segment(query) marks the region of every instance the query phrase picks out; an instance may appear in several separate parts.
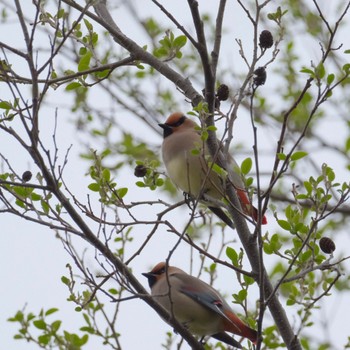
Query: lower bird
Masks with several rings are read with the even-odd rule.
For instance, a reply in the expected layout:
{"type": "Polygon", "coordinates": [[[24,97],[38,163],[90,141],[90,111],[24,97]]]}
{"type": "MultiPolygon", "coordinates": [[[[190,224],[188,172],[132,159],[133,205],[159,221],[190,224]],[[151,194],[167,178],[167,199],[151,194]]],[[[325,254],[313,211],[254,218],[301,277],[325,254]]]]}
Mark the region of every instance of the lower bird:
{"type": "Polygon", "coordinates": [[[160,262],[149,272],[143,274],[148,280],[152,295],[156,301],[160,303],[174,318],[185,326],[192,333],[201,337],[210,336],[237,348],[242,348],[240,343],[225,332],[229,332],[247,338],[256,345],[257,339],[257,332],[240,320],[220,294],[212,287],[203,281],[188,274],[182,270],[173,266],[169,266],[164,262],[160,262]]]}
{"type": "MultiPolygon", "coordinates": [[[[225,196],[225,187],[226,183],[225,179],[212,169],[211,158],[205,142],[201,137],[200,128],[195,122],[188,118],[179,111],[170,115],[164,124],[158,124],[163,130],[162,156],[168,174],[171,180],[183,191],[196,199],[205,199],[207,206],[227,224],[233,228],[232,222],[220,207],[220,204],[225,196]],[[209,199],[213,199],[212,203],[209,199]]],[[[239,167],[233,157],[230,157],[229,165],[234,170],[233,175],[232,184],[240,201],[243,212],[252,217],[256,222],[258,219],[258,213],[257,209],[253,207],[247,195],[243,181],[239,172],[239,167]]],[[[266,217],[264,215],[261,221],[262,225],[267,223],[266,217]]]]}

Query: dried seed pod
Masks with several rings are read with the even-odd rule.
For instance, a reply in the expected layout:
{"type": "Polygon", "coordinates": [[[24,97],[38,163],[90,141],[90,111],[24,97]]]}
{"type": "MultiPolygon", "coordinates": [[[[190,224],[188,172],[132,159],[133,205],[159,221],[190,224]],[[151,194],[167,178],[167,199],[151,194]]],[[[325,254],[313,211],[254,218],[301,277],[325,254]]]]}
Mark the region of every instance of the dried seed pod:
{"type": "Polygon", "coordinates": [[[266,71],[265,67],[259,67],[254,71],[254,75],[253,82],[255,86],[257,86],[264,85],[267,77],[266,71]]]}
{"type": "Polygon", "coordinates": [[[141,165],[137,165],[134,170],[134,175],[137,177],[143,177],[145,176],[147,172],[147,168],[144,165],[140,164],[141,165]]]}
{"type": "Polygon", "coordinates": [[[229,89],[227,85],[223,84],[221,84],[218,88],[216,95],[218,99],[218,100],[222,101],[226,101],[228,99],[229,95],[229,89]]]}
{"type": "Polygon", "coordinates": [[[25,183],[26,182],[30,181],[32,177],[32,173],[29,171],[25,171],[22,175],[22,179],[25,183]]]}
{"type": "Polygon", "coordinates": [[[273,44],[273,37],[270,31],[266,30],[264,30],[260,33],[259,40],[259,46],[263,49],[271,48],[273,44]]]}
{"type": "Polygon", "coordinates": [[[334,241],[331,239],[327,237],[322,237],[319,242],[319,245],[322,251],[327,254],[331,254],[335,251],[336,247],[334,241]]]}

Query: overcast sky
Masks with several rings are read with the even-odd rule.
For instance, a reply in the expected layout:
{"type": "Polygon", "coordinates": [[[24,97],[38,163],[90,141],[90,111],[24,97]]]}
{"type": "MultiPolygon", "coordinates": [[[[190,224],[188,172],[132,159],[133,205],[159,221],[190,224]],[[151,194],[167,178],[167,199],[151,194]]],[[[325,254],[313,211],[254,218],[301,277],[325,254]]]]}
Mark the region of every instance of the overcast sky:
{"type": "MultiPolygon", "coordinates": [[[[60,280],[61,275],[68,275],[67,262],[73,264],[54,232],[45,227],[41,227],[13,216],[1,214],[2,229],[0,235],[0,242],[2,249],[1,259],[0,312],[0,349],[18,350],[35,348],[25,342],[12,340],[18,326],[5,321],[25,306],[27,312],[31,311],[37,314],[41,308],[59,307],[60,311],[50,320],[63,319],[62,329],[77,330],[83,323],[81,316],[74,311],[75,304],[65,302],[70,293],[60,280]]],[[[137,349],[142,341],[143,349],[160,349],[166,331],[171,330],[153,310],[140,301],[135,300],[122,304],[119,330],[122,335],[121,340],[124,349],[137,349]]],[[[73,144],[65,174],[69,185],[83,196],[89,181],[82,177],[82,172],[75,170],[87,168],[87,164],[79,158],[80,148],[73,125],[71,116],[66,109],[60,112],[57,137],[61,150],[60,156],[62,161],[66,149],[73,144]]],[[[346,336],[349,332],[350,316],[348,310],[349,293],[340,297],[335,294],[327,299],[327,305],[323,306],[319,314],[320,319],[332,317],[331,330],[318,329],[321,337],[330,337],[339,348],[346,342],[346,336]]],[[[136,276],[148,270],[156,263],[166,258],[168,252],[178,239],[164,230],[164,232],[157,234],[146,248],[141,258],[135,259],[132,267],[136,276]]],[[[25,153],[1,132],[2,154],[9,158],[18,172],[34,169],[34,165],[25,153]]],[[[229,6],[226,16],[225,27],[235,31],[234,36],[247,40],[248,27],[245,20],[242,25],[236,25],[244,15],[229,6]]],[[[122,173],[126,176],[118,181],[130,186],[128,201],[157,198],[159,194],[152,194],[133,185],[135,180],[127,170],[122,173]]],[[[344,171],[343,165],[330,155],[315,150],[314,156],[320,163],[327,162],[335,169],[340,181],[348,181],[348,173],[344,171]]],[[[115,16],[121,29],[127,31],[133,30],[132,37],[141,44],[140,33],[137,27],[129,24],[133,22],[124,10],[120,9],[115,11],[115,16]]],[[[162,1],[183,23],[191,24],[186,2],[162,1]]],[[[191,250],[182,243],[173,258],[172,263],[188,271],[191,250]]],[[[219,277],[215,286],[228,295],[234,292],[230,272],[219,268],[219,277]]],[[[149,1],[136,0],[140,16],[156,15],[158,19],[165,19],[149,1]]],[[[334,135],[335,142],[342,139],[341,121],[334,119],[332,123],[322,126],[329,135],[334,135]]],[[[53,130],[52,126],[54,114],[52,109],[42,123],[42,133],[49,144],[53,130]]],[[[18,28],[16,22],[9,24],[0,24],[0,40],[7,43],[9,33],[19,33],[13,29],[18,28]]],[[[336,256],[340,256],[345,251],[341,248],[348,246],[349,240],[345,231],[338,236],[336,256]]],[[[144,239],[142,228],[136,228],[134,245],[135,249],[144,239]]],[[[312,59],[316,60],[319,55],[316,44],[310,51],[305,59],[305,64],[312,59]]],[[[147,136],[154,143],[161,144],[161,137],[150,130],[147,136]]],[[[87,259],[89,267],[95,272],[98,268],[90,251],[87,259]]],[[[11,46],[18,41],[18,48],[24,47],[22,38],[11,34],[11,46]]],[[[199,3],[207,11],[212,11],[212,6],[217,2],[203,1],[199,3]]],[[[234,46],[227,48],[223,46],[223,55],[225,60],[229,59],[234,46]]],[[[261,134],[262,146],[268,148],[269,134],[261,134]]],[[[268,231],[273,232],[275,226],[273,217],[270,212],[268,231]]],[[[59,104],[62,95],[63,86],[53,93],[59,104]]],[[[26,0],[22,2],[27,14],[31,13],[31,3],[26,0]]],[[[249,127],[249,120],[241,121],[237,124],[242,128],[249,127]]],[[[178,224],[179,218],[174,214],[168,217],[178,224]]],[[[81,250],[86,246],[85,242],[76,240],[81,250]]],[[[0,85],[0,94],[6,94],[6,86],[0,85]]],[[[237,134],[237,142],[244,142],[244,136],[237,134]]],[[[94,349],[93,340],[85,349],[94,349]]],[[[343,38],[350,28],[343,28],[343,38]]],[[[143,285],[148,288],[146,278],[143,285]]],[[[249,304],[254,307],[254,299],[249,304]]],[[[99,97],[94,95],[98,104],[99,97]]],[[[148,233],[150,228],[143,228],[148,233]]],[[[274,83],[268,80],[267,85],[274,83]]],[[[291,319],[292,324],[298,321],[291,319]]],[[[184,103],[184,109],[189,107],[184,103]]],[[[213,251],[217,249],[214,244],[213,251]]]]}

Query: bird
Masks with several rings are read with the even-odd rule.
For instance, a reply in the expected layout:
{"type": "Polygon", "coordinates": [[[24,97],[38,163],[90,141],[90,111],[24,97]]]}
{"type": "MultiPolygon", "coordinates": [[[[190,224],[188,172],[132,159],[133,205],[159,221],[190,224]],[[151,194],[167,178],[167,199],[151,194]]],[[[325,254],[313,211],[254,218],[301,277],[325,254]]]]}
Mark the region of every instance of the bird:
{"type": "MultiPolygon", "coordinates": [[[[225,179],[217,172],[213,170],[210,164],[211,158],[206,143],[202,140],[199,126],[192,120],[188,118],[181,112],[175,112],[170,115],[165,122],[158,124],[163,130],[162,156],[168,175],[174,184],[192,198],[203,200],[209,209],[213,211],[216,215],[228,225],[234,227],[231,220],[220,207],[218,204],[225,197],[225,179]],[[210,199],[214,199],[211,203],[210,199]]],[[[252,217],[256,222],[258,219],[258,210],[252,206],[248,197],[239,171],[239,167],[234,158],[230,156],[229,165],[234,169],[232,183],[240,201],[243,212],[252,217]]],[[[264,215],[260,223],[266,224],[267,220],[264,215]]]]}
{"type": "Polygon", "coordinates": [[[213,287],[201,280],[188,274],[179,268],[172,266],[168,266],[166,262],[160,262],[149,272],[142,274],[147,278],[151,292],[152,297],[168,311],[175,319],[186,327],[193,334],[201,337],[208,336],[212,337],[237,348],[242,348],[241,344],[228,334],[226,332],[232,333],[246,338],[256,345],[258,336],[257,332],[245,324],[233,311],[228,304],[219,293],[213,287]]]}

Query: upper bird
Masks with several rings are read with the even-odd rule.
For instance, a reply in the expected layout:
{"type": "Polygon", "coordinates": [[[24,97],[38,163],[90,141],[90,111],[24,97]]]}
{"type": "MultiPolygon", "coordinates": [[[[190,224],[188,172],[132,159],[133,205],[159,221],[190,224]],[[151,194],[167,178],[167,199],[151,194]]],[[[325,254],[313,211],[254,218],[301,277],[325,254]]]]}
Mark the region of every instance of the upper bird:
{"type": "MultiPolygon", "coordinates": [[[[206,199],[211,198],[215,200],[215,204],[209,202],[208,207],[224,221],[228,226],[233,226],[232,222],[216,203],[225,198],[225,181],[218,173],[213,170],[210,164],[211,158],[206,143],[202,139],[200,133],[200,128],[195,122],[188,118],[179,111],[170,115],[164,124],[158,124],[163,130],[162,156],[170,179],[183,191],[198,199],[206,199]]],[[[244,213],[250,216],[257,222],[258,216],[257,209],[252,206],[247,195],[243,181],[239,172],[239,167],[233,157],[230,157],[230,166],[234,169],[232,183],[236,191],[244,213]]],[[[262,219],[262,224],[268,223],[265,216],[262,219]]]]}
{"type": "Polygon", "coordinates": [[[152,295],[156,301],[160,303],[169,313],[173,313],[174,318],[188,328],[190,332],[201,337],[206,336],[210,336],[237,348],[241,348],[241,344],[225,332],[229,332],[247,338],[255,344],[257,341],[257,332],[248,326],[240,320],[220,294],[211,286],[199,279],[189,275],[179,268],[171,266],[167,266],[165,262],[159,262],[149,273],[143,273],[148,279],[152,295]]]}

